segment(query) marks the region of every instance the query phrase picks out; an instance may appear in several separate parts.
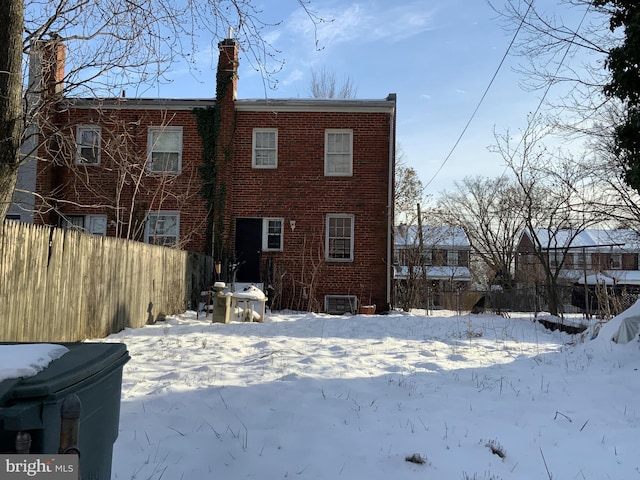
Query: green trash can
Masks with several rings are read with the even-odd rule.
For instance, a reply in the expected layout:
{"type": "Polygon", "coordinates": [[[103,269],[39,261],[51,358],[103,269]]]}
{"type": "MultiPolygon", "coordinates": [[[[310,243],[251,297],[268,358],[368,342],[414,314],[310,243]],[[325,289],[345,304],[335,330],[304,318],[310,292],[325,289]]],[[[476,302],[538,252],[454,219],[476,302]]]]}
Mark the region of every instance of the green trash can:
{"type": "MultiPolygon", "coordinates": [[[[110,480],[113,446],[118,435],[123,367],[130,358],[126,345],[117,343],[58,343],[70,349],[63,356],[51,362],[49,366],[34,376],[21,379],[11,379],[0,382],[0,453],[14,453],[16,436],[20,432],[28,432],[32,438],[29,453],[40,454],[57,454],[60,442],[62,402],[70,395],[76,394],[81,402],[78,442],[80,454],[80,471],[82,480],[110,480]]],[[[16,343],[0,343],[0,345],[16,345],[16,343]]]]}

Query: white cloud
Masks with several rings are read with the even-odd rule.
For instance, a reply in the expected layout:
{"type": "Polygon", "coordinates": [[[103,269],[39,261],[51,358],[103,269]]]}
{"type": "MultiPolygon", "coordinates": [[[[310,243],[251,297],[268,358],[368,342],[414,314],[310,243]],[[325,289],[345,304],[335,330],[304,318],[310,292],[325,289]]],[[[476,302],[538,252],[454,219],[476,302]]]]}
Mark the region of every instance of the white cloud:
{"type": "Polygon", "coordinates": [[[303,71],[297,68],[289,71],[285,78],[282,79],[282,84],[286,86],[299,83],[301,79],[303,79],[305,75],[303,71]]]}
{"type": "Polygon", "coordinates": [[[366,3],[353,3],[345,7],[342,3],[334,8],[329,7],[316,11],[317,15],[322,21],[315,26],[303,10],[297,9],[285,24],[285,28],[289,30],[294,36],[300,36],[312,41],[317,38],[319,48],[335,47],[345,43],[365,43],[386,40],[392,42],[406,39],[424,32],[433,29],[432,20],[434,12],[424,8],[423,2],[412,2],[393,5],[388,2],[375,1],[366,3]]]}

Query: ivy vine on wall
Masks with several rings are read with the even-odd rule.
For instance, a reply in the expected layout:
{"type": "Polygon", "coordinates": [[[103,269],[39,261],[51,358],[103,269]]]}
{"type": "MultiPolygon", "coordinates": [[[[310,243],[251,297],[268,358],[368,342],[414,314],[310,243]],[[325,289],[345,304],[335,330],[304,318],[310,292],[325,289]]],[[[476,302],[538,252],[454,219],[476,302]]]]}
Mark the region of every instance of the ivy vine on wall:
{"type": "MultiPolygon", "coordinates": [[[[224,178],[219,178],[220,169],[218,165],[218,142],[222,119],[221,110],[217,106],[193,109],[196,117],[198,132],[202,140],[202,157],[203,163],[199,168],[202,179],[201,194],[206,201],[208,214],[206,244],[213,246],[214,261],[225,261],[227,256],[223,247],[224,219],[223,215],[226,193],[226,182],[224,178]]],[[[233,83],[233,72],[217,72],[216,99],[222,99],[233,83]]],[[[231,149],[225,147],[223,159],[224,163],[231,161],[232,155],[231,149]]]]}

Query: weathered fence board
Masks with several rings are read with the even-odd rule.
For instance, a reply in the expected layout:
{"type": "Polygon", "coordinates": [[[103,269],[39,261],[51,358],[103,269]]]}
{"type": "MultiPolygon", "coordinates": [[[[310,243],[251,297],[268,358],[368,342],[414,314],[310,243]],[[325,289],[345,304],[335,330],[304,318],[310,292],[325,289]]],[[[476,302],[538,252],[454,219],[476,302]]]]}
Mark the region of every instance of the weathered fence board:
{"type": "Polygon", "coordinates": [[[128,327],[140,327],[165,315],[182,313],[211,281],[212,258],[188,252],[109,237],[100,237],[48,227],[7,222],[0,226],[0,341],[74,341],[89,338],[100,338],[128,327]]]}

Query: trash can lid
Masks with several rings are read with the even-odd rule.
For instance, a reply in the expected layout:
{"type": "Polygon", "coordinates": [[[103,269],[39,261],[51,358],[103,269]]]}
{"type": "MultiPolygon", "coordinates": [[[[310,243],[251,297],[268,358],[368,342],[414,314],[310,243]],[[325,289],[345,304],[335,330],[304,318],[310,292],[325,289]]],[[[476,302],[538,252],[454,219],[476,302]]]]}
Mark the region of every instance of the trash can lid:
{"type": "MultiPolygon", "coordinates": [[[[74,342],[72,343],[58,343],[70,349],[65,355],[53,361],[43,370],[34,376],[21,379],[17,382],[9,380],[0,383],[0,391],[4,391],[4,395],[0,395],[0,408],[10,399],[19,399],[43,397],[53,394],[106,370],[111,370],[125,364],[130,358],[125,344],[117,343],[102,343],[74,342]],[[9,389],[5,388],[5,382],[11,382],[9,389]]],[[[15,344],[17,343],[0,343],[1,345],[15,344]]]]}

